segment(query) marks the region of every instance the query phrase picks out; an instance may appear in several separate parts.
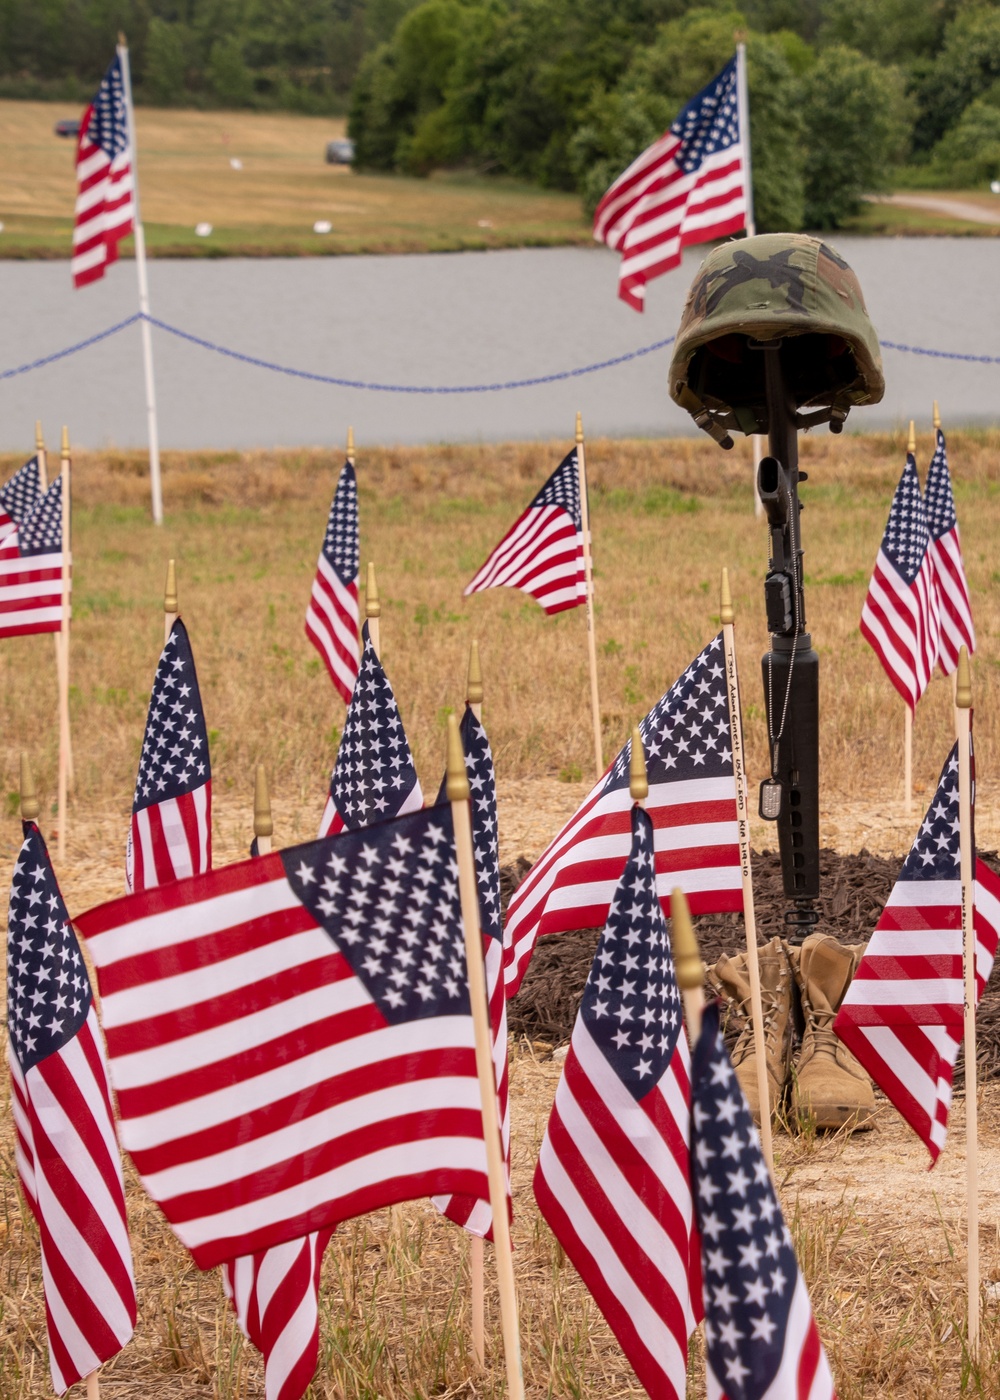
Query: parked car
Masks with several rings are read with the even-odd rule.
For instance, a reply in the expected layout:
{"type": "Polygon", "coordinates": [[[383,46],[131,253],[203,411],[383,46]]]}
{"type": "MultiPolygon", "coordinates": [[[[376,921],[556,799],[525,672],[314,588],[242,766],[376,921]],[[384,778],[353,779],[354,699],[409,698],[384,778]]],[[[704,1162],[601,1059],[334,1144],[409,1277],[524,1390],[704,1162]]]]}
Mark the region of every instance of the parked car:
{"type": "Polygon", "coordinates": [[[77,137],[80,129],[80,119],[61,119],[56,122],[54,129],[56,135],[62,137],[77,137]]]}
{"type": "Polygon", "coordinates": [[[353,141],[345,138],[330,140],[326,145],[325,154],[326,163],[345,165],[350,165],[354,160],[355,149],[353,141]]]}

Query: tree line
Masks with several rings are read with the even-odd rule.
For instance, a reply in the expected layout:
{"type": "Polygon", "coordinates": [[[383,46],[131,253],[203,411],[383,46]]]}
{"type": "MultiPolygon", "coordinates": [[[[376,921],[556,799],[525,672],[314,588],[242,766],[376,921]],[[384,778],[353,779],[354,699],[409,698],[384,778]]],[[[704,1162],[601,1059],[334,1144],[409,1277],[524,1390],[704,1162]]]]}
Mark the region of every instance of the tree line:
{"type": "Polygon", "coordinates": [[[732,56],[736,32],[746,33],[755,205],[759,230],[836,227],[858,209],[862,195],[894,181],[968,186],[1000,176],[1000,9],[994,0],[746,0],[742,7],[703,0],[424,0],[401,18],[390,40],[365,55],[352,91],[349,126],[360,166],[418,174],[461,165],[581,193],[589,210],[618,173],[668,126],[681,108],[732,56]]]}
{"type": "Polygon", "coordinates": [[[136,101],[157,105],[274,108],[320,113],[344,111],[363,56],[392,38],[399,21],[416,0],[0,0],[0,96],[88,101],[110,60],[120,30],[127,36],[136,101]]]}
{"type": "Polygon", "coordinates": [[[755,204],[759,228],[835,227],[856,210],[862,195],[892,183],[971,186],[1000,178],[1000,4],[995,0],[744,0],[739,9],[733,0],[0,0],[0,96],[89,99],[121,29],[128,36],[137,101],[163,105],[281,108],[315,113],[347,111],[359,167],[418,175],[459,167],[579,192],[590,209],[615,176],[674,119],[680,109],[731,57],[737,30],[747,35],[755,204]]]}

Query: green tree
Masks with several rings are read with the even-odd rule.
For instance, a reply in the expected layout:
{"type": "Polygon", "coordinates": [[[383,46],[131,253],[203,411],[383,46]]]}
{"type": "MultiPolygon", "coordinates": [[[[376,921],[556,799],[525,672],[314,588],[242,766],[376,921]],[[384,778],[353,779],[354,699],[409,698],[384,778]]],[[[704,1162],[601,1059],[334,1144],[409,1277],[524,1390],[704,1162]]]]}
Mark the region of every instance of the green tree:
{"type": "Polygon", "coordinates": [[[933,53],[940,44],[947,16],[945,5],[939,0],[829,0],[818,37],[821,46],[840,45],[852,48],[879,62],[902,64],[933,53]]]}
{"type": "Polygon", "coordinates": [[[808,228],[836,228],[859,210],[864,194],[886,188],[892,166],[905,156],[912,130],[912,105],[906,97],[901,73],[893,67],[879,64],[843,46],[827,48],[803,81],[803,114],[805,143],[805,218],[808,228]]]}
{"type": "Polygon", "coordinates": [[[932,160],[950,184],[971,185],[1000,178],[1000,81],[986,96],[975,99],[965,110],[957,123],[943,137],[932,151],[932,160]]]}
{"type": "Polygon", "coordinates": [[[254,92],[253,77],[245,62],[240,41],[234,36],[216,40],[212,45],[208,65],[208,76],[213,91],[223,105],[231,107],[244,107],[252,101],[254,92]]]}
{"type": "Polygon", "coordinates": [[[157,17],[152,19],[148,28],[143,79],[143,94],[155,103],[162,105],[180,104],[185,91],[187,71],[187,31],[183,25],[166,21],[157,17]]]}
{"type": "Polygon", "coordinates": [[[975,98],[984,94],[1000,77],[1000,10],[995,5],[970,3],[964,6],[946,30],[940,53],[915,89],[920,109],[913,142],[918,150],[927,150],[939,140],[948,129],[956,125],[964,111],[975,98]]]}

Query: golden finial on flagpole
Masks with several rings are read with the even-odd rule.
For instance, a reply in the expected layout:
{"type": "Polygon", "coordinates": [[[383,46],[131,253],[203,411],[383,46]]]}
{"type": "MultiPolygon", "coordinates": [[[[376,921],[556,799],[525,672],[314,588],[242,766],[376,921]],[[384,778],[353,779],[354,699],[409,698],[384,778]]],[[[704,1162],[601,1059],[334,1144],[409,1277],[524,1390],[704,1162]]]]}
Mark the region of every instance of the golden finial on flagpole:
{"type": "Polygon", "coordinates": [[[941,428],[941,420],[938,401],[934,399],[933,404],[933,427],[937,430],[941,428]]]}
{"type": "Polygon", "coordinates": [[[724,626],[734,623],[734,609],[727,568],[722,568],[720,620],[724,626]]]}
{"type": "Polygon", "coordinates": [[[703,969],[686,897],[680,887],[675,887],[671,894],[672,940],[677,982],[681,991],[693,991],[702,988],[704,977],[703,969]]]}
{"type": "Polygon", "coordinates": [[[907,451],[908,455],[915,456],[916,448],[915,427],[914,420],[910,420],[907,444],[907,451]]]}
{"type": "Polygon", "coordinates": [[[37,821],[40,811],[40,806],[35,787],[28,756],[22,752],[20,759],[20,806],[22,821],[37,821]]]}
{"type": "Polygon", "coordinates": [[[966,709],[971,708],[972,702],[970,661],[967,648],[963,643],[959,650],[959,655],[956,673],[956,682],[955,703],[958,708],[966,709]]]}
{"type": "Polygon", "coordinates": [[[168,561],[164,597],[164,609],[165,613],[176,615],[179,611],[178,602],[175,559],[171,558],[168,561]]]}
{"type": "Polygon", "coordinates": [[[67,426],[63,424],[61,439],[61,460],[66,462],[70,457],[70,444],[67,426]]]}
{"type": "Polygon", "coordinates": [[[576,414],[576,418],[575,439],[577,444],[583,443],[582,415],[579,409],[576,414]]]}
{"type": "Polygon", "coordinates": [[[35,427],[35,444],[36,452],[40,452],[44,453],[45,449],[44,436],[43,436],[41,420],[36,420],[35,427]]]}
{"type": "Polygon", "coordinates": [[[127,48],[127,40],[124,31],[118,30],[118,46],[121,48],[127,48]]]}
{"type": "Polygon", "coordinates": [[[466,699],[468,704],[473,707],[481,706],[484,694],[483,681],[480,661],[478,640],[471,641],[467,680],[466,699]]]}
{"type": "Polygon", "coordinates": [[[355,458],[355,447],[353,426],[349,424],[347,433],[346,458],[353,466],[355,458]]]}
{"type": "Polygon", "coordinates": [[[448,736],[446,782],[446,795],[449,802],[468,801],[470,797],[470,788],[457,716],[453,713],[448,715],[448,736]]]}
{"type": "Polygon", "coordinates": [[[273,833],[273,825],[269,792],[265,767],[261,763],[255,767],[253,829],[259,843],[265,837],[268,841],[273,833]]]}
{"type": "Polygon", "coordinates": [[[649,787],[643,745],[639,727],[635,726],[632,731],[630,761],[630,796],[633,802],[643,802],[648,797],[649,787]]]}

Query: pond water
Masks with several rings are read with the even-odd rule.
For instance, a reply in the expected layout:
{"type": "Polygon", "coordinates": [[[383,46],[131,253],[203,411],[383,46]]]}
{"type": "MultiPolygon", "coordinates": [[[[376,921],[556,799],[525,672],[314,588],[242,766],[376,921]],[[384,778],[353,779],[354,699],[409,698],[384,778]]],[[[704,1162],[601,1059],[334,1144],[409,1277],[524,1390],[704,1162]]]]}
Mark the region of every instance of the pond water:
{"type": "MultiPolygon", "coordinates": [[[[252,356],[324,375],[413,386],[455,386],[541,376],[609,359],[674,334],[691,278],[705,250],[688,250],[682,267],[651,284],[643,316],[616,299],[617,255],[598,247],[385,257],[151,262],[149,272],[152,314],[191,333],[252,356]]],[[[153,330],[161,445],[169,449],[341,444],[351,422],[359,444],[569,438],[579,407],[588,435],[674,435],[694,432],[690,419],[670,402],[665,386],[669,349],[579,378],[523,389],[467,394],[379,393],[313,383],[240,363],[153,330]]],[[[833,242],[858,274],[881,339],[926,348],[1000,357],[1000,241],[989,239],[844,239],[833,242]]],[[[41,416],[50,444],[66,421],[75,445],[144,446],[146,427],[140,334],[137,324],[81,353],[0,383],[0,450],[31,450],[34,420],[41,416]]],[[[42,357],[125,318],[138,309],[134,263],[116,264],[102,282],[74,291],[67,263],[0,263],[0,304],[5,332],[0,371],[42,357]]],[[[928,428],[933,398],[939,399],[946,427],[1000,422],[1000,365],[966,363],[884,349],[887,393],[881,406],[853,411],[847,430],[876,429],[916,420],[928,428]]]]}

